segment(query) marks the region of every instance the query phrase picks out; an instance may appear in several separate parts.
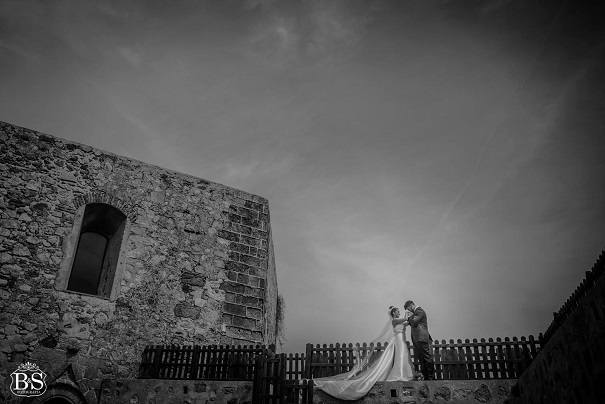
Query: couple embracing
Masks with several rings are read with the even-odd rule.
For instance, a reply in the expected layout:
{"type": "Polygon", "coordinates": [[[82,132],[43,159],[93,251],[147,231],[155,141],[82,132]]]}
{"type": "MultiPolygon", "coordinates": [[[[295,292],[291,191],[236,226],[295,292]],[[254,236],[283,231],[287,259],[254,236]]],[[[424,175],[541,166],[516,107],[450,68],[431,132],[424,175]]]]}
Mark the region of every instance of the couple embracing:
{"type": "Polygon", "coordinates": [[[329,377],[314,379],[315,386],[334,397],[345,400],[355,400],[364,396],[377,381],[408,381],[414,378],[413,368],[409,351],[405,339],[405,328],[410,325],[413,345],[416,355],[419,359],[424,380],[433,380],[434,368],[430,346],[431,338],[428,329],[427,316],[424,310],[411,301],[407,301],[404,306],[405,312],[402,318],[399,308],[391,306],[388,311],[389,319],[382,332],[373,342],[388,341],[386,348],[382,351],[372,351],[364,358],[358,358],[357,364],[349,372],[329,377]]]}

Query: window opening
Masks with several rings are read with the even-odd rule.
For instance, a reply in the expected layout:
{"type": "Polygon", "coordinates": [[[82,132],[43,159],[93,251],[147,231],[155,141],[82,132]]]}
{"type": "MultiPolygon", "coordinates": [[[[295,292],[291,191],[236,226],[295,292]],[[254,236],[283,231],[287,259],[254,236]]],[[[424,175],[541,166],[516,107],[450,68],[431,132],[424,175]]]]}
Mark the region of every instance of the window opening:
{"type": "Polygon", "coordinates": [[[121,211],[110,205],[102,203],[89,203],[85,208],[77,246],[66,290],[109,298],[118,262],[119,254],[127,218],[121,211]]]}

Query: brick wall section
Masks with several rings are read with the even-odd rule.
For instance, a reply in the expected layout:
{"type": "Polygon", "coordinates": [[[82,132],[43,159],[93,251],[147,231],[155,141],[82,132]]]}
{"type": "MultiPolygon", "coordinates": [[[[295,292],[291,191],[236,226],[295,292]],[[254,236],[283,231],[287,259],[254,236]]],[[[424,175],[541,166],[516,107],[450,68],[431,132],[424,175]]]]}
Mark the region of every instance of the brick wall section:
{"type": "Polygon", "coordinates": [[[52,352],[85,372],[90,383],[100,377],[136,377],[141,351],[149,344],[270,344],[275,342],[275,329],[267,326],[266,314],[274,310],[277,284],[266,280],[275,278],[275,266],[269,260],[270,224],[268,203],[265,198],[188,175],[176,172],[16,126],[0,122],[0,379],[5,378],[25,359],[55,364],[57,359],[48,355],[52,352]],[[72,253],[67,242],[76,229],[77,215],[88,202],[106,202],[118,208],[127,215],[129,226],[123,249],[123,274],[114,300],[64,291],[58,287],[58,274],[67,255],[72,253]],[[84,363],[101,363],[105,364],[82,369],[84,363]]]}
{"type": "MultiPolygon", "coordinates": [[[[225,265],[225,271],[227,278],[221,285],[221,289],[225,291],[225,301],[223,305],[223,322],[226,326],[227,336],[235,344],[244,343],[251,340],[258,341],[263,341],[263,334],[268,334],[264,325],[264,313],[271,305],[263,305],[264,301],[276,301],[267,290],[267,278],[269,271],[268,253],[270,240],[269,223],[269,213],[267,201],[256,202],[251,200],[245,200],[243,205],[231,205],[225,213],[226,225],[224,230],[219,231],[218,236],[229,241],[229,255],[225,265]]],[[[270,344],[275,344],[275,336],[273,332],[270,344]]]]}
{"type": "MultiPolygon", "coordinates": [[[[269,229],[268,248],[268,270],[266,280],[266,291],[267,301],[277,302],[278,297],[277,276],[274,249],[271,233],[271,229],[269,229]]],[[[264,322],[267,335],[272,335],[276,336],[277,326],[277,305],[265,305],[264,322]]],[[[277,341],[273,341],[274,344],[277,341]]]]}

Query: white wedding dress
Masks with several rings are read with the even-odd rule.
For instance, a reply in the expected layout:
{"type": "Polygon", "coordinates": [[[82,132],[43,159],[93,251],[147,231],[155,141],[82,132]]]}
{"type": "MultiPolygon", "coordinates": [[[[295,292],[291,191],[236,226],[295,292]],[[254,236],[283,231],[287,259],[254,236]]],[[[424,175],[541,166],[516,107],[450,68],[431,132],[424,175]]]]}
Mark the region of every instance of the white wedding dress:
{"type": "Polygon", "coordinates": [[[355,400],[365,396],[375,383],[381,381],[408,381],[413,379],[413,373],[411,360],[409,350],[405,341],[405,326],[402,324],[398,324],[394,327],[389,324],[391,331],[386,335],[390,336],[387,346],[376,361],[360,372],[355,369],[349,372],[329,377],[313,379],[315,386],[330,395],[339,399],[346,400],[355,400]]]}

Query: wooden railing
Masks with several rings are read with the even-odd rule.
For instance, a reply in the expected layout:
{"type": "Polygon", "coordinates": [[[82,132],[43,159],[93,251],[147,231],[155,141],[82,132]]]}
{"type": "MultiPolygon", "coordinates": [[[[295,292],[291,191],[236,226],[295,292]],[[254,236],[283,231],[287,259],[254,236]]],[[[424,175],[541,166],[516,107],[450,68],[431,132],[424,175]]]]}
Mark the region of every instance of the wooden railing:
{"type": "MultiPolygon", "coordinates": [[[[540,349],[539,342],[535,340],[533,336],[529,336],[530,339],[513,337],[511,341],[507,336],[504,340],[500,338],[490,338],[486,341],[483,337],[479,342],[474,338],[472,342],[467,339],[463,342],[459,339],[455,343],[452,339],[447,344],[445,340],[435,341],[432,345],[435,364],[435,378],[447,380],[464,379],[516,379],[521,375],[537,355],[540,349]]],[[[419,369],[418,359],[414,358],[415,367],[419,369]]],[[[413,357],[413,347],[411,351],[413,357]]]]}
{"type": "MultiPolygon", "coordinates": [[[[358,356],[364,357],[370,350],[383,351],[387,344],[368,345],[364,344],[341,344],[319,345],[307,344],[305,354],[274,354],[274,346],[162,346],[149,346],[143,351],[139,377],[150,379],[244,380],[253,382],[254,403],[311,403],[313,399],[313,378],[329,376],[351,370],[358,356]]],[[[436,379],[514,379],[520,376],[540,350],[540,344],[531,337],[498,339],[464,341],[434,341],[431,345],[434,354],[436,379]]],[[[416,369],[420,370],[413,348],[408,342],[412,359],[416,369]]]]}
{"type": "MultiPolygon", "coordinates": [[[[257,375],[257,361],[259,357],[270,357],[275,361],[274,346],[167,346],[149,346],[144,350],[139,373],[139,378],[176,379],[236,380],[253,380],[257,375]]],[[[541,345],[532,335],[527,338],[499,338],[464,340],[435,341],[431,344],[435,365],[435,379],[487,379],[518,378],[539,352],[541,345]]],[[[371,349],[382,351],[387,344],[368,345],[364,344],[338,344],[320,345],[307,344],[305,354],[278,354],[282,364],[279,373],[284,380],[295,381],[329,376],[350,371],[355,363],[355,350],[363,357],[371,349]]],[[[419,361],[415,356],[413,346],[407,341],[415,371],[420,371],[419,361]]],[[[268,373],[274,374],[276,370],[271,368],[268,373]]]]}
{"type": "Polygon", "coordinates": [[[553,313],[554,318],[544,334],[540,336],[540,341],[543,347],[546,345],[552,336],[571,314],[590,290],[595,283],[600,279],[605,271],[605,249],[598,258],[590,271],[586,271],[586,277],[576,289],[571,296],[558,311],[553,313]]]}
{"type": "Polygon", "coordinates": [[[303,374],[303,378],[317,378],[330,376],[350,371],[356,363],[355,351],[359,351],[359,356],[365,357],[370,350],[381,351],[385,349],[387,345],[379,343],[375,345],[363,343],[364,344],[344,344],[337,343],[326,345],[327,344],[319,345],[307,344],[305,357],[306,359],[303,374]]]}
{"type": "Polygon", "coordinates": [[[142,355],[139,373],[139,378],[168,379],[195,379],[218,380],[253,380],[256,373],[256,363],[257,357],[274,352],[275,346],[226,346],[221,345],[201,346],[156,345],[146,347],[142,355]]]}
{"type": "MultiPolygon", "coordinates": [[[[459,379],[511,379],[518,378],[529,365],[540,349],[540,344],[532,335],[528,339],[522,336],[520,340],[516,337],[511,338],[481,339],[465,340],[435,341],[431,344],[435,366],[435,378],[448,380],[459,379]]],[[[355,363],[355,350],[359,350],[362,357],[369,349],[382,350],[387,346],[379,344],[375,346],[364,344],[343,344],[317,345],[307,344],[306,352],[304,356],[289,358],[286,373],[293,378],[304,378],[308,379],[329,376],[350,371],[355,363]]],[[[407,342],[415,369],[420,372],[420,365],[413,348],[409,342],[407,342]]]]}
{"type": "Polygon", "coordinates": [[[253,403],[271,404],[294,403],[298,404],[313,403],[313,381],[308,379],[288,379],[286,375],[288,366],[295,362],[287,360],[293,357],[282,353],[280,354],[271,354],[264,356],[259,356],[257,364],[258,372],[254,384],[254,394],[253,403]]]}

